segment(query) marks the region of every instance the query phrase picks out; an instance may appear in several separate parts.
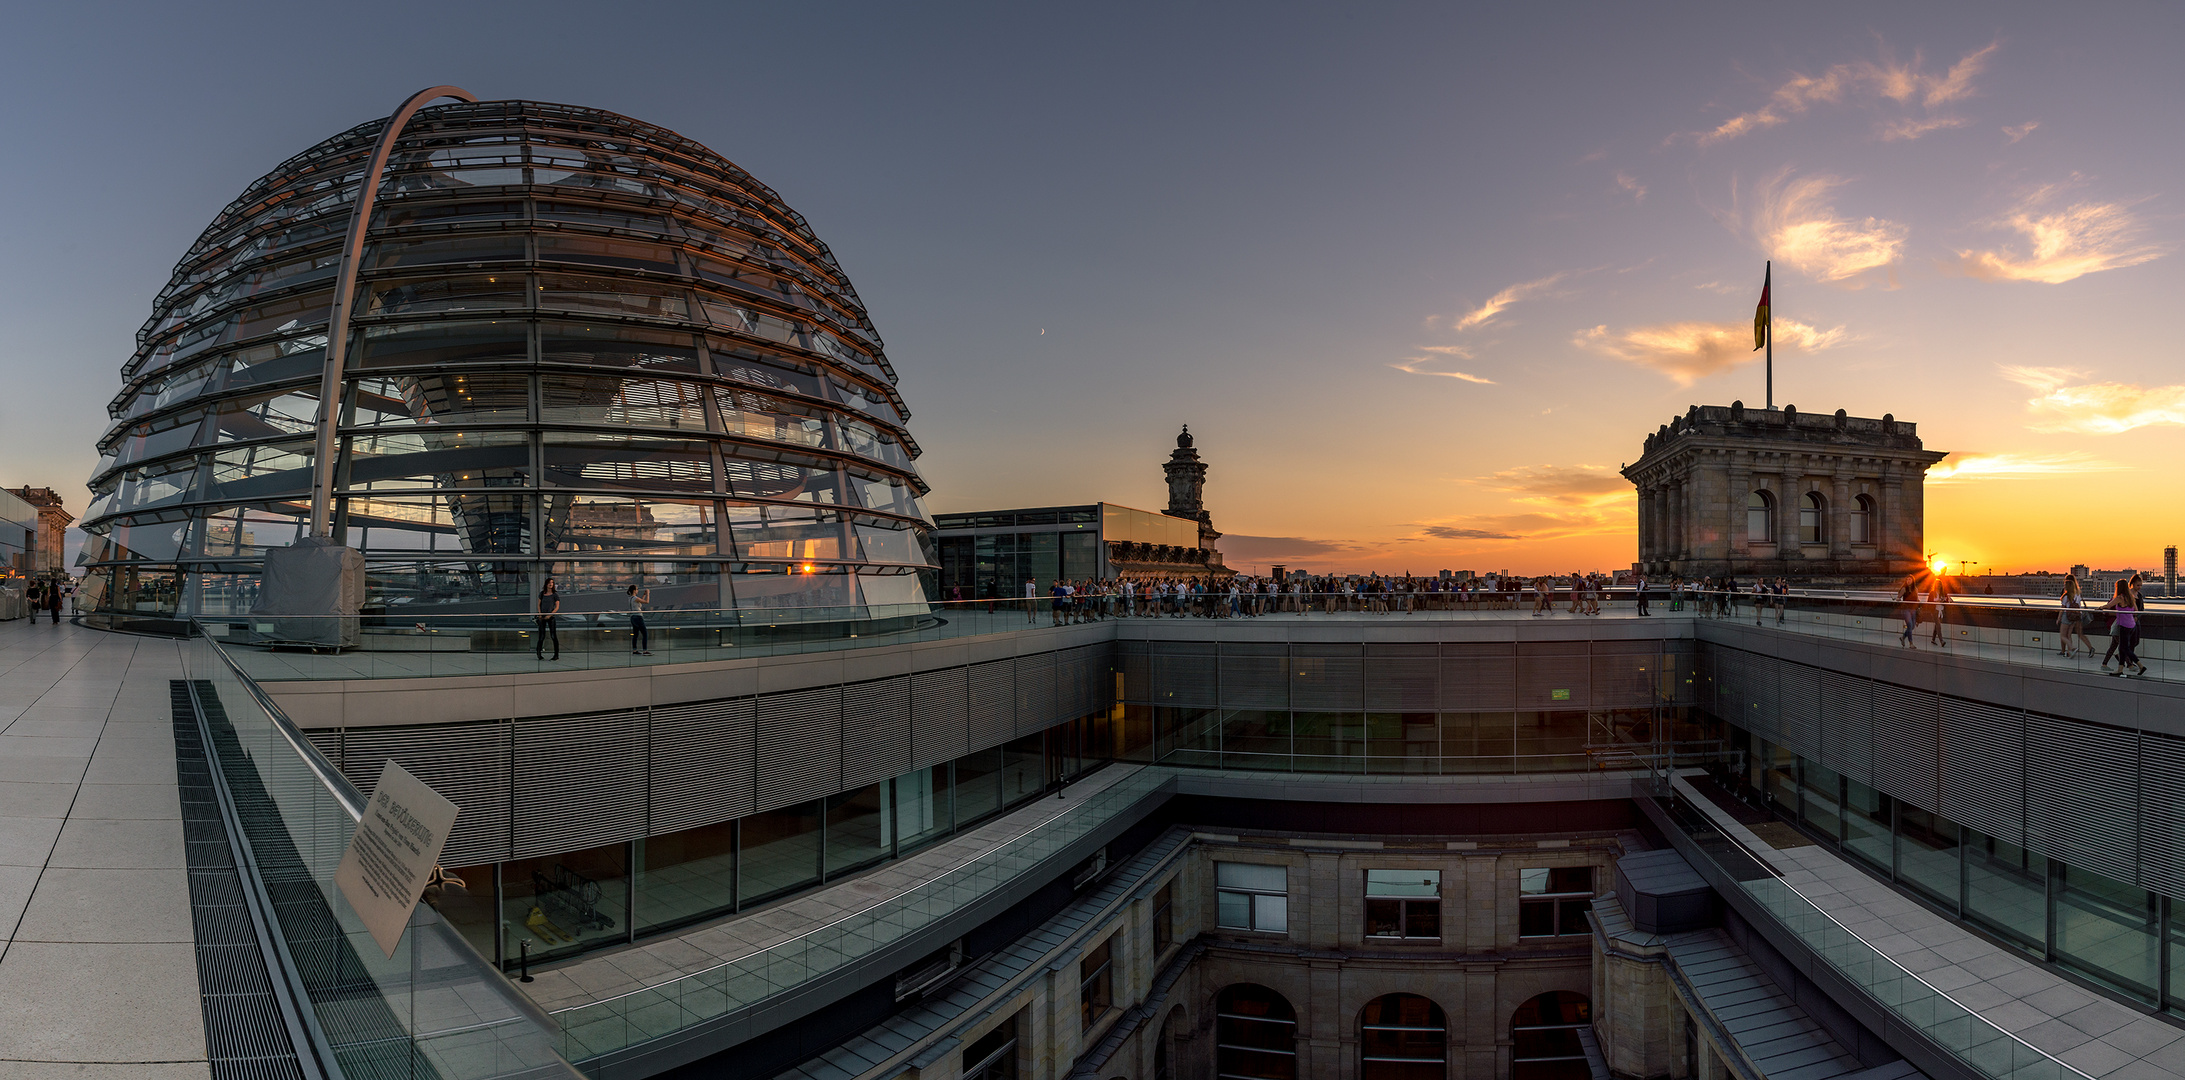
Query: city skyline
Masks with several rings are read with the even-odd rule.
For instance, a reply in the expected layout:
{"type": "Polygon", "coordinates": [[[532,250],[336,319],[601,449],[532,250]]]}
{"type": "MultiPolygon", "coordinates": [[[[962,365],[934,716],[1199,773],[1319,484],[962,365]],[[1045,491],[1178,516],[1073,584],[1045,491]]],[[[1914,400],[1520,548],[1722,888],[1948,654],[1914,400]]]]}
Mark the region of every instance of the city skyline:
{"type": "Polygon", "coordinates": [[[593,104],[671,126],[768,179],[835,246],[900,370],[934,512],[1106,500],[1153,509],[1165,504],[1157,465],[1186,422],[1211,468],[1206,496],[1231,566],[1430,573],[1444,567],[1542,572],[1623,567],[1633,560],[1632,488],[1616,473],[1651,431],[1692,404],[1763,404],[1762,372],[1748,337],[1764,259],[1775,259],[1776,404],[1916,421],[1928,448],[1955,452],[1929,478],[1926,547],[1972,572],[2157,565],[2181,515],[2145,495],[2155,463],[2185,448],[2185,388],[2164,362],[2160,301],[2176,284],[2175,147],[2149,143],[2138,117],[2180,97],[2161,60],[2179,17],[1982,10],[1989,22],[1877,7],[1740,20],[1603,10],[1582,18],[1401,8],[1360,16],[1301,8],[1140,9],[1135,15],[864,9],[780,16],[653,7],[632,25],[688,24],[694,32],[629,42],[564,41],[552,15],[501,29],[487,10],[435,16],[434,33],[365,28],[339,56],[311,52],[337,25],[331,13],[263,23],[244,5],[216,13],[52,11],[30,17],[10,47],[10,88],[47,106],[5,120],[11,146],[53,167],[9,175],[4,360],[20,391],[1,409],[12,485],[54,486],[80,510],[117,371],[175,258],[209,217],[266,166],[439,81],[480,94],[593,104]],[[708,41],[825,41],[839,77],[815,83],[796,48],[709,66],[708,41]],[[199,57],[217,44],[256,59],[215,73],[199,57]],[[538,62],[583,47],[584,68],[538,62]]]}

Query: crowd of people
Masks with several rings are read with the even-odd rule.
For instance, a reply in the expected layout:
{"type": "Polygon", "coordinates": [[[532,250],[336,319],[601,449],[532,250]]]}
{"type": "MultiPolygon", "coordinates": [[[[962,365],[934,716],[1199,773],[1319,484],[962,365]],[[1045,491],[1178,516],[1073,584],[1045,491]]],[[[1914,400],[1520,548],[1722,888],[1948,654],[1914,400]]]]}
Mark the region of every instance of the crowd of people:
{"type": "MultiPolygon", "coordinates": [[[[1044,613],[1053,626],[1116,618],[1251,618],[1260,616],[1353,613],[1375,614],[1528,609],[1535,618],[1558,613],[1597,616],[1610,593],[1633,603],[1639,616],[1650,615],[1652,602],[1707,618],[1743,618],[1748,611],[1756,623],[1786,621],[1792,589],[1788,578],[1742,582],[1732,577],[1688,579],[1679,577],[1658,584],[1641,577],[1626,585],[1614,585],[1605,574],[1577,573],[1527,577],[1487,574],[1463,579],[1398,575],[1262,577],[1258,576],[1131,578],[1096,580],[1053,579],[1045,588],[1027,578],[1019,598],[969,601],[957,587],[948,600],[984,604],[990,612],[1003,605],[1020,604],[1027,622],[1037,622],[1044,613]]],[[[2062,656],[2093,655],[2086,624],[2107,611],[2113,623],[2101,670],[2118,676],[2145,675],[2146,667],[2137,654],[2145,576],[2116,581],[2113,598],[2098,610],[2087,605],[2076,578],[2067,578],[2058,615],[2062,656]]],[[[1929,644],[1947,648],[1952,590],[1949,577],[1937,574],[1905,583],[1895,602],[1904,625],[1899,641],[1910,649],[1921,621],[1929,623],[1929,644]]]]}

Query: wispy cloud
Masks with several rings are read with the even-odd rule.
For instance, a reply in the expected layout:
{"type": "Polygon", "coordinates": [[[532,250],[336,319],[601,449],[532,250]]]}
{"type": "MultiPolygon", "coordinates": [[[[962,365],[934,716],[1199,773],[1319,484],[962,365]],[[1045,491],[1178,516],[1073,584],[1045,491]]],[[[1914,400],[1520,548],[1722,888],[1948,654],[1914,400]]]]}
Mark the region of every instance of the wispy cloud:
{"type": "Polygon", "coordinates": [[[1233,561],[1241,561],[1312,557],[1330,557],[1354,554],[1364,550],[1362,545],[1350,541],[1324,540],[1295,537],[1270,537],[1235,534],[1226,534],[1220,542],[1225,555],[1233,561]]]}
{"type": "MultiPolygon", "coordinates": [[[[1689,321],[1658,324],[1611,332],[1605,324],[1578,333],[1573,340],[1577,346],[1607,357],[1657,370],[1682,386],[1760,359],[1761,353],[1752,349],[1752,331],[1750,323],[1714,323],[1689,321]]],[[[1814,353],[1849,342],[1851,334],[1842,325],[1824,331],[1789,318],[1773,318],[1775,341],[1814,353]]]]}
{"type": "Polygon", "coordinates": [[[1458,332],[1468,330],[1487,324],[1512,305],[1538,295],[1552,288],[1567,275],[1559,272],[1535,280],[1513,284],[1495,294],[1479,307],[1456,318],[1451,327],[1458,332]]]}
{"type": "Polygon", "coordinates": [[[1520,501],[1550,503],[1573,506],[1588,506],[1614,501],[1631,494],[1632,485],[1614,470],[1605,466],[1544,464],[1527,466],[1495,473],[1474,481],[1488,489],[1513,493],[1520,501]]]}
{"type": "Polygon", "coordinates": [[[2027,401],[2027,411],[2036,417],[2030,429],[2048,433],[2117,434],[2143,427],[2161,425],[2185,425],[2185,385],[2151,386],[2112,382],[2082,382],[2090,374],[2076,369],[2010,366],[2001,366],[2002,376],[2036,391],[2037,396],[2027,401]]]}
{"type": "Polygon", "coordinates": [[[2081,182],[2078,176],[2068,183],[2041,186],[2002,217],[1988,223],[1991,227],[2012,230],[2023,236],[2023,248],[2001,247],[1990,250],[1960,250],[1956,266],[1961,272],[1980,280],[2064,283],[2090,273],[2139,265],[2161,257],[2170,249],[2145,241],[2143,224],[2125,203],[2085,201],[2052,210],[2062,191],[2081,182]]]}
{"type": "Polygon", "coordinates": [[[1906,225],[1870,216],[1860,220],[1839,216],[1833,205],[1832,193],[1849,182],[1843,178],[1824,174],[1798,176],[1785,169],[1755,187],[1756,204],[1747,227],[1762,251],[1820,282],[1841,282],[1899,261],[1909,231],[1906,225]]]}
{"type": "Polygon", "coordinates": [[[1470,516],[1452,521],[1421,526],[1421,536],[1434,539],[1495,541],[1538,540],[1629,531],[1633,514],[1595,509],[1574,509],[1557,513],[1528,513],[1470,516]]]}
{"type": "Polygon", "coordinates": [[[1904,118],[1878,123],[1875,128],[1876,137],[1882,142],[1909,141],[1937,131],[1968,126],[1970,122],[1960,117],[1943,116],[1938,117],[1904,118]]]}
{"type": "MultiPolygon", "coordinates": [[[[1693,133],[1690,138],[1704,147],[1784,124],[1817,105],[1886,101],[1930,113],[1972,95],[1974,81],[1999,46],[1992,44],[1969,54],[1938,75],[1923,70],[1923,58],[1916,52],[1909,63],[1899,63],[1885,53],[1878,61],[1860,61],[1833,65],[1819,75],[1795,74],[1771,93],[1767,102],[1759,108],[1731,117],[1709,131],[1693,133]]],[[[1876,133],[1887,139],[1887,123],[1876,133]]],[[[1897,138],[1916,138],[1918,134],[1899,134],[1897,138]]],[[[1928,126],[1930,131],[1957,123],[1928,126]]]]}
{"type": "Polygon", "coordinates": [[[1463,345],[1419,346],[1420,354],[1388,365],[1398,370],[1412,374],[1447,377],[1477,384],[1494,385],[1496,380],[1447,367],[1453,360],[1468,360],[1474,357],[1473,351],[1463,345]]]}
{"type": "Polygon", "coordinates": [[[1963,483],[1981,480],[2020,479],[2120,470],[2126,466],[2096,458],[2082,450],[2048,455],[2006,452],[1994,453],[1964,452],[1953,453],[1926,472],[1926,481],[1931,484],[1963,483]]]}
{"type": "Polygon", "coordinates": [[[1619,188],[1630,195],[1635,202],[1642,202],[1649,191],[1644,184],[1627,172],[1619,171],[1614,175],[1614,181],[1619,188]]]}
{"type": "Polygon", "coordinates": [[[2038,121],[2030,120],[2018,125],[2003,126],[2002,131],[2006,136],[2009,144],[2014,144],[2024,138],[2040,126],[2038,121]]]}

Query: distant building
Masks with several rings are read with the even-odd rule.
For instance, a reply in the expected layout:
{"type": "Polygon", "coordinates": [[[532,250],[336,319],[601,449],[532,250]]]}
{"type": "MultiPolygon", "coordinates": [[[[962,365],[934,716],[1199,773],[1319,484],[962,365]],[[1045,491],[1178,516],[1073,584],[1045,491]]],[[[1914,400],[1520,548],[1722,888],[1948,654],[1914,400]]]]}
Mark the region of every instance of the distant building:
{"type": "Polygon", "coordinates": [[[65,510],[63,498],[52,488],[26,488],[6,489],[8,493],[35,508],[36,532],[26,572],[49,575],[67,573],[64,558],[67,528],[74,520],[74,516],[65,510]]]}
{"type": "Polygon", "coordinates": [[[2164,548],[2163,560],[2165,587],[2166,595],[2177,596],[2178,547],[2173,544],[2164,548]]]}
{"type": "Polygon", "coordinates": [[[1879,419],[1801,413],[1792,405],[1779,410],[1749,410],[1737,401],[1729,406],[1694,406],[1646,439],[1643,456],[1621,472],[1638,488],[1639,568],[1655,575],[1769,577],[1876,583],[1923,570],[1923,487],[1925,471],[1947,455],[1924,449],[1913,424],[1887,415],[1879,419]]]}

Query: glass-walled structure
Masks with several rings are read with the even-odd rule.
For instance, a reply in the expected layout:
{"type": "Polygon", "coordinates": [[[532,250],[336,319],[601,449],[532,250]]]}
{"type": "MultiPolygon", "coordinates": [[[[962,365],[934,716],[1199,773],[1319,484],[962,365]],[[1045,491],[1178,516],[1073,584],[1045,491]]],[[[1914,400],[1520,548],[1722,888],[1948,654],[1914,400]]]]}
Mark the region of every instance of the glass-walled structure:
{"type": "MultiPolygon", "coordinates": [[[[395,143],[365,240],[339,411],[333,530],[367,557],[368,610],[520,611],[550,573],[577,611],[634,583],[650,588],[655,608],[823,607],[922,602],[935,561],[897,379],[855,289],[802,217],[733,163],[667,130],[599,110],[509,100],[424,109],[395,143]]],[[[178,265],[124,370],[85,516],[88,609],[156,618],[247,612],[255,602],[262,553],[306,532],[331,294],[361,176],[385,122],[373,120],[285,161],[222,211],[178,265]]]]}
{"type": "Polygon", "coordinates": [[[1156,576],[1184,576],[1207,573],[1206,553],[1200,550],[1197,521],[1108,503],[1087,505],[1029,508],[938,515],[935,519],[940,559],[939,583],[942,599],[985,600],[1021,597],[1024,583],[1029,579],[1043,597],[1055,580],[1077,581],[1156,576]]]}
{"type": "Polygon", "coordinates": [[[1750,747],[1751,778],[1767,801],[1854,862],[2036,961],[2047,962],[2149,1007],[2185,1015],[2185,902],[2138,884],[2075,865],[2031,847],[2027,837],[1993,835],[1893,797],[1782,746],[1738,730],[1735,739],[1750,747]]]}

